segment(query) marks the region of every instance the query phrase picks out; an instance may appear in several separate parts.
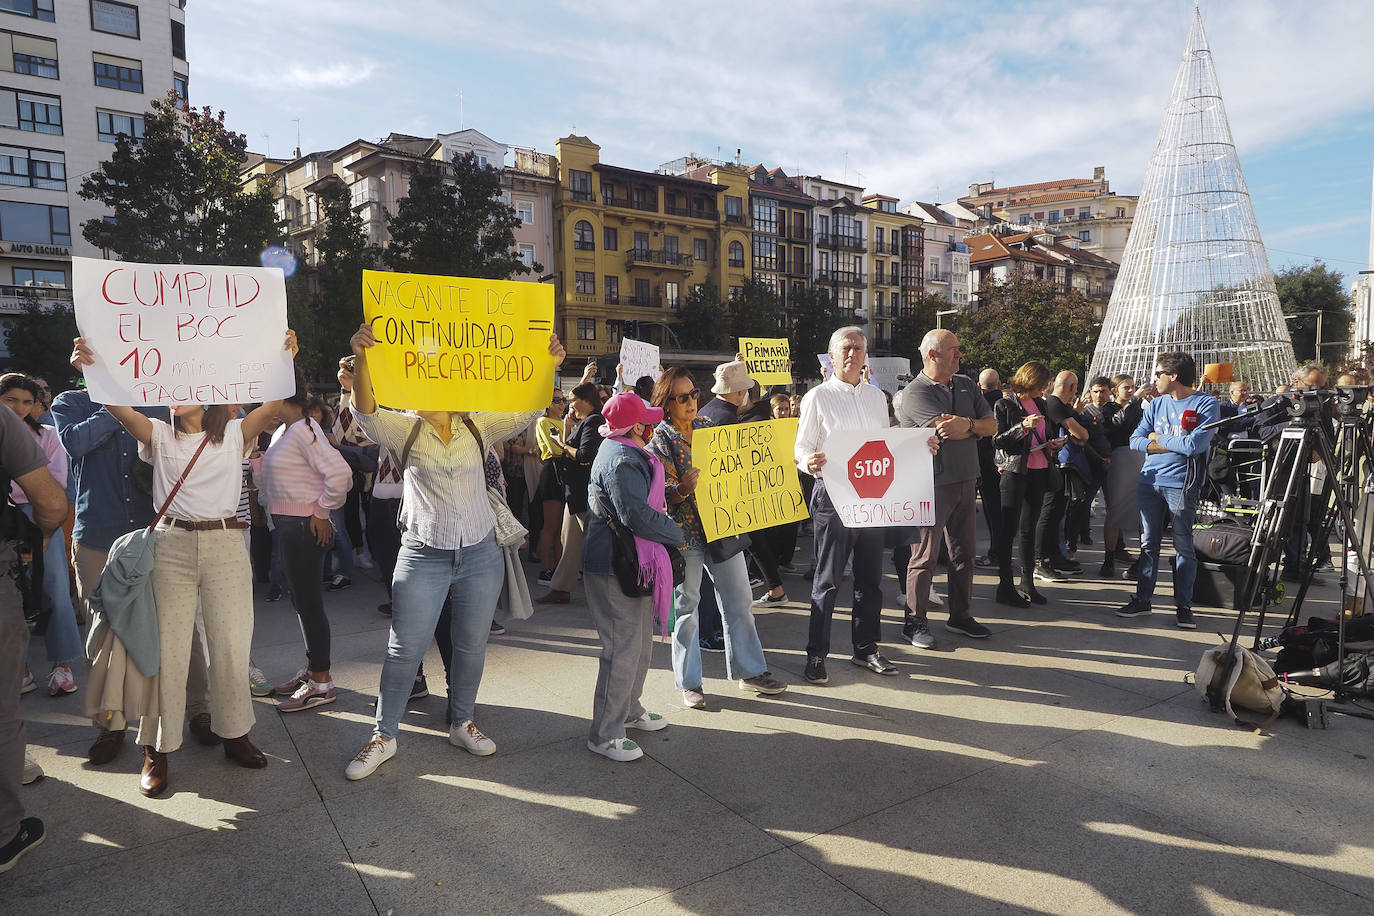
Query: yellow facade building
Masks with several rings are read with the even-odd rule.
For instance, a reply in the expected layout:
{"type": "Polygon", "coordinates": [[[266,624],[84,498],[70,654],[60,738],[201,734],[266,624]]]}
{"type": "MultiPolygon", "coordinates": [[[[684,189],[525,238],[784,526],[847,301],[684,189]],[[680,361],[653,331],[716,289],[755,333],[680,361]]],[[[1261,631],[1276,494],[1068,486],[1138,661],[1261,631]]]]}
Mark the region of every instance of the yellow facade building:
{"type": "Polygon", "coordinates": [[[898,198],[871,193],[863,198],[862,206],[870,210],[868,222],[871,272],[869,323],[869,346],[875,353],[913,357],[912,353],[893,353],[893,321],[912,306],[923,290],[924,266],[924,221],[918,217],[897,211],[898,198]]]}
{"type": "Polygon", "coordinates": [[[680,173],[647,172],[601,163],[599,146],[585,136],[570,135],[556,141],[557,176],[554,250],[557,330],[573,360],[591,358],[617,351],[627,328],[634,337],[668,348],[677,348],[674,328],[679,322],[679,307],[695,285],[706,284],[724,294],[745,281],[751,240],[747,219],[748,179],[743,168],[682,159],[680,173]]]}

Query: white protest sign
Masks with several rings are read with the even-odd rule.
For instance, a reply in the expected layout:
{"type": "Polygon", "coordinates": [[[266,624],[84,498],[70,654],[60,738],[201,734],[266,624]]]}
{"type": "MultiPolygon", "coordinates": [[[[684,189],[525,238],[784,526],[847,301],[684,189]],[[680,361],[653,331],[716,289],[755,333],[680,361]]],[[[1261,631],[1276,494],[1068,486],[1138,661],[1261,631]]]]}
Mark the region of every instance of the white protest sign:
{"type": "Polygon", "coordinates": [[[833,373],[833,365],[829,354],[817,354],[817,358],[820,366],[822,380],[828,380],[833,373]]]}
{"type": "Polygon", "coordinates": [[[660,348],[656,345],[626,338],[622,340],[620,359],[623,370],[622,382],[627,386],[633,386],[640,377],[649,376],[656,382],[660,376],[660,348]]]}
{"type": "Polygon", "coordinates": [[[827,495],[845,527],[928,527],[934,524],[934,501],[933,462],[928,443],[935,429],[928,428],[894,428],[883,430],[837,430],[826,439],[821,450],[826,456],[823,477],[827,495]]]}
{"type": "Polygon", "coordinates": [[[284,348],[287,326],[284,275],[278,268],[140,264],[73,257],[74,312],[81,335],[94,353],[95,364],[84,368],[90,397],[97,403],[124,406],[255,403],[287,397],[295,392],[292,359],[284,348]]]}
{"type": "Polygon", "coordinates": [[[871,371],[870,380],[873,385],[891,394],[895,394],[901,386],[898,376],[902,375],[911,376],[911,362],[909,358],[901,357],[868,357],[867,363],[871,371]]]}

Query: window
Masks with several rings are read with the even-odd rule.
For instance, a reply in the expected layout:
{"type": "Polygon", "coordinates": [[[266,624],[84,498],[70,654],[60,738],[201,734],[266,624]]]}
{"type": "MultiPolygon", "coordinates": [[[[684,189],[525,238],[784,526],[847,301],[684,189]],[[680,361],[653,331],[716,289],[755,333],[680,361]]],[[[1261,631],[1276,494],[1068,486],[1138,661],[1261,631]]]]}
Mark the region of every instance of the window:
{"type": "Polygon", "coordinates": [[[7,67],[15,72],[52,79],[59,79],[57,42],[53,39],[4,31],[0,31],[0,43],[8,42],[12,56],[12,67],[7,67]]]}
{"type": "Polygon", "coordinates": [[[608,181],[603,178],[601,182],[601,189],[603,204],[608,206],[615,205],[615,186],[613,182],[608,181]]]}
{"type": "Polygon", "coordinates": [[[777,239],[768,237],[756,235],[753,240],[753,267],[757,270],[777,270],[777,239]]]}
{"type": "Polygon", "coordinates": [[[764,198],[757,198],[752,201],[753,226],[756,232],[776,235],[778,228],[778,206],[776,201],[764,198]]]}
{"type": "Polygon", "coordinates": [[[793,223],[792,237],[799,239],[806,239],[806,227],[805,229],[806,220],[805,211],[793,211],[793,223]]]}
{"type": "Polygon", "coordinates": [[[590,222],[584,220],[580,220],[575,224],[574,231],[574,248],[578,250],[594,250],[594,246],[593,231],[590,222]]]}
{"type": "Polygon", "coordinates": [[[178,101],[184,104],[188,103],[189,99],[188,86],[188,77],[184,75],[173,73],[173,88],[176,93],[178,101]]]}
{"type": "Polygon", "coordinates": [[[572,199],[577,200],[592,201],[592,176],[590,172],[574,170],[570,170],[569,175],[572,199]]]}
{"type": "Polygon", "coordinates": [[[1048,221],[1051,223],[1055,223],[1059,222],[1060,218],[1060,211],[1056,210],[1057,211],[1050,211],[1048,217],[1048,221]]]}
{"type": "Polygon", "coordinates": [[[696,238],[693,242],[693,250],[694,258],[699,261],[705,261],[708,257],[708,243],[706,239],[696,238]]]}
{"type": "Polygon", "coordinates": [[[646,187],[638,187],[633,190],[634,207],[637,209],[656,212],[658,208],[657,189],[646,187]]]}
{"type": "Polygon", "coordinates": [[[744,267],[744,246],[738,241],[733,241],[729,244],[728,251],[729,258],[728,266],[734,268],[740,268],[744,267]]]}
{"type": "Polygon", "coordinates": [[[528,267],[533,268],[534,264],[535,250],[535,245],[528,243],[517,243],[517,249],[521,263],[528,267]]]}
{"type": "Polygon", "coordinates": [[[54,0],[0,0],[0,11],[22,15],[48,22],[54,22],[54,0]]]}
{"type": "Polygon", "coordinates": [[[806,249],[802,247],[794,247],[792,259],[792,273],[797,274],[804,274],[806,262],[806,249]]]}
{"type": "Polygon", "coordinates": [[[637,278],[634,280],[635,286],[635,292],[631,304],[638,306],[652,306],[650,295],[650,281],[645,278],[637,278]]]}
{"type": "Polygon", "coordinates": [[[594,295],[595,291],[595,276],[594,272],[586,271],[575,271],[575,292],[579,294],[594,295]]]}
{"type": "Polygon", "coordinates": [[[114,143],[119,135],[128,136],[131,140],[141,140],[144,135],[144,118],[140,115],[127,114],[107,111],[97,110],[98,140],[114,143]]]}
{"type": "Polygon", "coordinates": [[[22,286],[67,287],[65,271],[57,270],[15,267],[13,271],[13,285],[22,286]]]}
{"type": "Polygon", "coordinates": [[[743,205],[742,198],[735,196],[725,196],[725,218],[727,223],[743,223],[743,205]]]}
{"type": "Polygon", "coordinates": [[[665,282],[664,287],[664,293],[667,307],[676,308],[680,306],[680,285],[676,282],[665,282]]]}
{"type": "Polygon", "coordinates": [[[1124,218],[1126,215],[1126,208],[1122,207],[1117,207],[1115,210],[1116,218],[1124,218]]]}
{"type": "Polygon", "coordinates": [[[1022,214],[1019,219],[1019,225],[1028,225],[1030,222],[1030,216],[1027,214],[1022,214]]]}
{"type": "Polygon", "coordinates": [[[61,102],[57,96],[0,89],[0,127],[16,128],[22,130],[50,134],[62,134],[61,102]]]}
{"type": "Polygon", "coordinates": [[[926,279],[933,281],[939,281],[939,258],[931,258],[929,262],[929,267],[926,279]]]}
{"type": "Polygon", "coordinates": [[[0,184],[58,190],[66,190],[65,162],[63,153],[28,149],[21,147],[0,146],[0,184]]]}
{"type": "Polygon", "coordinates": [[[1078,219],[1086,219],[1090,218],[1091,214],[1090,209],[1084,208],[1079,210],[1078,215],[1078,219]]]}
{"type": "Polygon", "coordinates": [[[884,238],[884,227],[874,227],[874,235],[875,247],[880,250],[882,249],[885,243],[884,238]]]}
{"type": "Polygon", "coordinates": [[[596,339],[596,323],[594,318],[583,318],[579,317],[577,320],[577,339],[593,341],[596,339]]]}
{"type": "Polygon", "coordinates": [[[173,56],[178,59],[186,60],[185,43],[185,24],[174,19],[171,23],[171,43],[173,56]]]}
{"type": "Polygon", "coordinates": [[[679,237],[674,235],[664,235],[664,252],[667,263],[675,264],[679,263],[679,237]]]}
{"type": "Polygon", "coordinates": [[[1085,242],[1091,242],[1091,230],[1081,230],[1078,234],[1079,240],[1085,242]]]}
{"type": "Polygon", "coordinates": [[[529,225],[533,225],[535,220],[534,215],[534,205],[532,201],[521,200],[516,202],[515,209],[517,216],[522,224],[529,225]]]}
{"type": "Polygon", "coordinates": [[[634,235],[634,250],[638,253],[647,253],[649,249],[649,234],[646,232],[636,231],[634,235]]]}
{"type": "Polygon", "coordinates": [[[619,280],[618,276],[608,275],[604,277],[604,300],[606,304],[613,305],[619,304],[619,295],[618,286],[619,280]]]}
{"type": "MultiPolygon", "coordinates": [[[[140,37],[138,11],[137,6],[106,0],[90,0],[91,26],[93,30],[120,35],[136,39],[140,37]]],[[[181,56],[184,60],[184,47],[181,56]]],[[[184,43],[184,25],[183,27],[183,45],[184,43]]]]}
{"type": "Polygon", "coordinates": [[[605,227],[603,230],[603,249],[606,251],[618,251],[618,229],[613,227],[605,227]]]}
{"type": "Polygon", "coordinates": [[[7,241],[18,241],[70,246],[71,241],[68,207],[54,206],[0,200],[0,237],[7,241]]]}
{"type": "Polygon", "coordinates": [[[94,65],[95,85],[104,87],[139,93],[143,93],[143,79],[140,61],[115,57],[98,53],[94,57],[94,65]]]}

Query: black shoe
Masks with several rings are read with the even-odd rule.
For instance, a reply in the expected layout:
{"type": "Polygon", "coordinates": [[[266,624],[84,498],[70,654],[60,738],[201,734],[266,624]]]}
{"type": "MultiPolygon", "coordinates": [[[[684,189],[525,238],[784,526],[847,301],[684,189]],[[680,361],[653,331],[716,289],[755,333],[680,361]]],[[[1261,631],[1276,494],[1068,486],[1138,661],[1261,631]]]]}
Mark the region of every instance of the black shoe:
{"type": "Polygon", "coordinates": [[[6,872],[13,868],[28,851],[42,844],[46,836],[43,823],[38,817],[27,817],[20,820],[18,832],[0,850],[0,873],[6,872]]]}
{"type": "Polygon", "coordinates": [[[278,585],[271,585],[268,590],[266,597],[266,602],[278,602],[283,596],[283,589],[278,585]]]}
{"type": "Polygon", "coordinates": [[[991,631],[985,626],[971,617],[957,618],[952,617],[945,623],[945,630],[977,639],[985,639],[991,635],[991,631]]]}
{"type": "Polygon", "coordinates": [[[1078,541],[1081,546],[1092,546],[1093,541],[1089,532],[1083,532],[1078,536],[1078,541]]]}
{"type": "Polygon", "coordinates": [[[1067,575],[1057,570],[1048,562],[1042,561],[1036,565],[1032,578],[1042,581],[1054,583],[1064,582],[1068,581],[1067,575]]]}
{"type": "Polygon", "coordinates": [[[975,566],[979,568],[995,568],[998,564],[997,560],[993,557],[989,555],[980,555],[975,558],[975,566]]]}
{"type": "Polygon", "coordinates": [[[416,677],[410,693],[408,699],[412,700],[428,696],[427,681],[425,675],[421,674],[416,677]]]}
{"type": "Polygon", "coordinates": [[[1048,603],[1046,597],[1031,585],[1025,585],[1018,590],[1020,594],[1033,604],[1038,605],[1045,605],[1048,603]]]}
{"type": "Polygon", "coordinates": [[[1176,626],[1181,629],[1196,629],[1197,625],[1193,617],[1191,609],[1185,608],[1178,608],[1176,611],[1176,626]]]}
{"type": "Polygon", "coordinates": [[[496,636],[505,635],[506,631],[505,627],[494,619],[491,624],[490,635],[496,636]]]}
{"type": "Polygon", "coordinates": [[[392,602],[388,601],[377,606],[378,613],[388,617],[392,616],[392,602]]]}
{"type": "Polygon", "coordinates": [[[808,660],[803,673],[804,679],[812,683],[823,684],[828,683],[828,676],[826,671],[824,658],[819,656],[808,656],[808,660]]]}
{"type": "Polygon", "coordinates": [[[1000,584],[996,593],[996,602],[1016,608],[1025,608],[1030,606],[1031,601],[1014,587],[1010,585],[1000,584]]]}
{"type": "Polygon", "coordinates": [[[874,673],[882,675],[896,675],[899,671],[878,652],[874,652],[862,655],[856,654],[851,659],[852,664],[866,668],[874,673]]]}
{"type": "Polygon", "coordinates": [[[1112,578],[1115,574],[1115,565],[1113,556],[1109,554],[1101,565],[1098,574],[1100,578],[1112,578]]]}
{"type": "Polygon", "coordinates": [[[538,577],[538,581],[543,582],[550,582],[554,573],[554,569],[545,569],[540,571],[538,577]]]}
{"type": "Polygon", "coordinates": [[[1139,581],[1139,560],[1134,560],[1129,565],[1123,574],[1123,579],[1129,581],[1139,581]]]}
{"type": "Polygon", "coordinates": [[[1150,615],[1152,611],[1150,602],[1135,595],[1133,595],[1127,604],[1115,612],[1117,616],[1125,618],[1131,618],[1150,615]]]}
{"type": "Polygon", "coordinates": [[[699,646],[702,651],[717,653],[722,653],[726,650],[723,636],[719,636],[714,638],[707,638],[703,637],[699,639],[699,646]]]}
{"type": "Polygon", "coordinates": [[[332,591],[342,590],[351,587],[351,578],[340,574],[334,576],[327,587],[327,590],[332,591]]]}
{"type": "Polygon", "coordinates": [[[1048,565],[1057,572],[1069,575],[1076,575],[1082,572],[1082,566],[1075,560],[1069,559],[1062,557],[1055,557],[1048,560],[1048,565]]]}

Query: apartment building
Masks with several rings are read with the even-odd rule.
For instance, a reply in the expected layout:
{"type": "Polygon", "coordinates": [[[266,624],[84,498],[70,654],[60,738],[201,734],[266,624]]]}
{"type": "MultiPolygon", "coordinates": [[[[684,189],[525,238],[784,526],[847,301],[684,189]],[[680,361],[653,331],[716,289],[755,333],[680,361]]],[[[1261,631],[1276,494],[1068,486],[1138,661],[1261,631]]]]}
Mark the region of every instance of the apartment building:
{"type": "Polygon", "coordinates": [[[638,338],[666,347],[676,346],[673,328],[682,300],[696,284],[709,284],[722,291],[742,285],[749,272],[744,255],[752,246],[744,208],[750,194],[747,171],[725,163],[683,162],[681,170],[648,172],[600,162],[600,147],[586,136],[570,135],[555,141],[555,156],[558,180],[554,205],[555,220],[556,328],[573,359],[591,357],[618,349],[627,321],[638,326],[638,338]]]}
{"type": "Polygon", "coordinates": [[[859,204],[864,188],[815,176],[802,177],[802,192],[817,200],[812,249],[815,284],[827,288],[845,320],[862,324],[867,321],[865,296],[868,284],[868,226],[872,213],[859,204]]]}
{"type": "Polygon", "coordinates": [[[1099,321],[1104,318],[1119,265],[1077,245],[1076,240],[1041,232],[1022,232],[1011,226],[1003,226],[997,231],[969,237],[972,307],[977,308],[979,291],[989,283],[1003,282],[1015,275],[1052,282],[1056,296],[1066,296],[1075,289],[1087,299],[1099,321]]]}
{"type": "Polygon", "coordinates": [[[892,322],[908,308],[923,291],[925,268],[925,224],[920,217],[897,210],[898,198],[870,193],[862,198],[862,206],[870,210],[869,223],[872,274],[870,296],[871,307],[867,311],[870,328],[870,346],[877,356],[891,354],[893,345],[892,322]]]}
{"type": "Polygon", "coordinates": [[[1112,192],[1103,167],[1095,167],[1092,179],[1069,178],[998,188],[992,182],[971,184],[968,195],[959,199],[959,203],[972,210],[992,216],[988,224],[979,226],[980,231],[991,227],[991,222],[1006,222],[1028,231],[1047,231],[1074,238],[1082,249],[1119,264],[1122,258],[1138,200],[1137,196],[1120,195],[1112,192]]]}
{"type": "Polygon", "coordinates": [[[943,205],[917,201],[904,208],[904,212],[924,220],[925,239],[923,291],[939,295],[953,306],[966,309],[970,303],[969,280],[969,248],[966,242],[977,221],[976,214],[958,205],[943,205]]]}
{"type": "Polygon", "coordinates": [[[31,297],[70,305],[71,256],[100,257],[102,252],[84,241],[80,229],[87,221],[103,218],[98,204],[78,197],[80,179],[110,157],[119,134],[140,138],[149,104],[174,89],[184,101],[188,94],[189,66],[186,59],[184,0],[0,0],[0,193],[0,314],[18,312],[31,297]]]}
{"type": "Polygon", "coordinates": [[[814,265],[813,238],[815,212],[818,202],[803,191],[801,181],[787,174],[780,168],[769,168],[759,163],[748,171],[750,228],[753,234],[753,248],[749,258],[749,266],[755,278],[775,286],[790,325],[797,293],[812,286],[814,265]]]}

